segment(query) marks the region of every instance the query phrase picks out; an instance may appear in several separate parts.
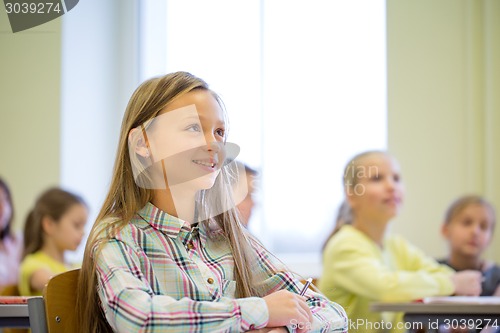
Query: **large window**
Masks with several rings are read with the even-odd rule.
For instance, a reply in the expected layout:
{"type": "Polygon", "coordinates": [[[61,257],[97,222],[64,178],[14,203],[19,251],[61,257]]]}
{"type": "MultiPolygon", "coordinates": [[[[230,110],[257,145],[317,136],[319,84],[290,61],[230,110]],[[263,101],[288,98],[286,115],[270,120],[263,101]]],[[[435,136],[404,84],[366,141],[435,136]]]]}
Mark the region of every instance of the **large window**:
{"type": "Polygon", "coordinates": [[[141,79],[167,72],[185,70],[203,78],[222,96],[229,114],[230,124],[229,140],[241,146],[240,159],[261,172],[258,208],[250,224],[252,231],[272,250],[279,254],[306,254],[318,262],[321,245],[333,227],[334,214],[343,197],[341,182],[343,167],[352,155],[367,149],[385,149],[387,144],[385,0],[320,0],[306,1],[264,0],[258,1],[202,0],[141,1],[141,79]]]}

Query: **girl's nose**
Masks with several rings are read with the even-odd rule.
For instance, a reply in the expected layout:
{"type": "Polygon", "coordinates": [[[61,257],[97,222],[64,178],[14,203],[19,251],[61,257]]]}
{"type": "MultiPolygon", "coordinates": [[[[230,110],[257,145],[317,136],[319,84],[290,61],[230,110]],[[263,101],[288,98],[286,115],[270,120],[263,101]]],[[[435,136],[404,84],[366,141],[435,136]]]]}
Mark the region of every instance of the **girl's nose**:
{"type": "Polygon", "coordinates": [[[395,187],[395,182],[391,177],[387,177],[386,184],[386,188],[391,191],[394,191],[395,187]]]}
{"type": "Polygon", "coordinates": [[[216,153],[219,149],[219,144],[216,139],[214,135],[211,133],[207,133],[209,134],[205,134],[205,143],[208,151],[214,151],[215,149],[216,153]]]}
{"type": "Polygon", "coordinates": [[[204,137],[205,137],[205,142],[207,146],[209,146],[214,142],[216,142],[214,135],[210,133],[206,133],[204,137]]]}
{"type": "Polygon", "coordinates": [[[479,224],[473,224],[472,226],[472,230],[473,234],[477,234],[476,235],[480,234],[481,230],[481,228],[479,224]]]}
{"type": "Polygon", "coordinates": [[[205,146],[206,151],[210,153],[211,156],[219,154],[220,149],[220,145],[218,142],[214,141],[210,142],[207,142],[206,146],[205,146]]]}

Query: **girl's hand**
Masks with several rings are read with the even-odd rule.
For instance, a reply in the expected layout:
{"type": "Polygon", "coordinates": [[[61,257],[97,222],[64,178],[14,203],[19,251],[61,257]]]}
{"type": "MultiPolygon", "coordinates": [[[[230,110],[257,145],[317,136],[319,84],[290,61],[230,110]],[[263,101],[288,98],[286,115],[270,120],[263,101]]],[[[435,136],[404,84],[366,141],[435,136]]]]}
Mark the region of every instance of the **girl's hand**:
{"type": "Polygon", "coordinates": [[[269,320],[267,326],[270,327],[277,327],[290,325],[294,325],[297,329],[297,333],[308,332],[312,326],[313,316],[306,302],[306,297],[284,290],[279,291],[263,297],[267,305],[269,314],[269,320]]]}
{"type": "Polygon", "coordinates": [[[455,295],[460,296],[479,296],[482,290],[481,283],[482,277],[481,272],[473,270],[465,270],[456,273],[452,276],[452,280],[454,284],[455,288],[455,295]]]}

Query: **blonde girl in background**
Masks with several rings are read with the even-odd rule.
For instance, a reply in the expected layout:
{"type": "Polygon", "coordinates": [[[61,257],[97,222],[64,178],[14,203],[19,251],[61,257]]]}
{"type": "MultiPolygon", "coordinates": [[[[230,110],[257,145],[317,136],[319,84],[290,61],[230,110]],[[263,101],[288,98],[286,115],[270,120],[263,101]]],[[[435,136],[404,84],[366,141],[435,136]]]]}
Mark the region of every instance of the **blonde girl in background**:
{"type": "Polygon", "coordinates": [[[96,332],[236,332],[250,331],[271,332],[304,332],[345,332],[347,323],[344,310],[321,295],[310,290],[303,296],[298,295],[303,285],[250,235],[239,221],[232,197],[233,172],[234,148],[227,140],[227,122],[220,99],[204,81],[186,72],[178,72],[148,80],[139,86],[130,99],[124,116],[110,189],[87,242],[78,291],[79,328],[81,333],[96,332]]]}
{"type": "Polygon", "coordinates": [[[4,287],[17,284],[18,278],[18,272],[22,250],[22,237],[13,232],[12,227],[14,219],[14,211],[11,193],[7,183],[0,177],[0,292],[4,287]]]}
{"type": "Polygon", "coordinates": [[[344,224],[336,225],[334,234],[327,240],[323,255],[323,271],[318,287],[326,296],[342,305],[346,310],[351,323],[364,323],[358,326],[350,326],[350,331],[367,332],[379,332],[402,331],[402,314],[384,316],[369,309],[370,303],[378,301],[411,301],[429,296],[446,295],[480,295],[480,274],[473,271],[455,273],[445,265],[441,265],[401,237],[390,235],[387,231],[388,224],[398,213],[403,202],[404,192],[398,162],[386,152],[370,151],[355,156],[347,165],[344,172],[344,188],[347,202],[351,211],[349,215],[344,212],[344,224]],[[383,320],[387,325],[382,325],[383,320]]]}
{"type": "Polygon", "coordinates": [[[475,270],[481,273],[483,277],[482,282],[482,289],[481,296],[500,296],[500,267],[493,262],[482,259],[482,255],[492,240],[493,233],[496,222],[495,211],[491,203],[486,200],[482,197],[477,195],[468,195],[456,199],[449,207],[446,212],[442,229],[442,235],[447,240],[449,249],[448,258],[439,261],[449,266],[456,271],[471,270],[475,270]]]}
{"type": "Polygon", "coordinates": [[[52,276],[67,271],[73,267],[65,261],[65,251],[75,251],[84,237],[84,229],[88,216],[87,206],[79,196],[58,188],[53,188],[44,192],[37,200],[33,209],[29,214],[24,227],[24,247],[23,258],[20,269],[19,286],[20,295],[27,296],[41,295],[45,285],[52,276]]]}

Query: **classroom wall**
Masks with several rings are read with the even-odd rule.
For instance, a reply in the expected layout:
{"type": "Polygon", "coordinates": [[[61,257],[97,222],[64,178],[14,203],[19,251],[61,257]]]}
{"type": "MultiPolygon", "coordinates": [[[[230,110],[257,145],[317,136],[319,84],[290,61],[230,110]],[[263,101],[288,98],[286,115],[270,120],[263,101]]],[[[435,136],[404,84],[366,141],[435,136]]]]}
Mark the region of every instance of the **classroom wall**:
{"type": "Polygon", "coordinates": [[[99,210],[107,190],[116,150],[118,134],[122,116],[129,98],[139,81],[137,24],[138,16],[138,2],[134,0],[85,0],[61,17],[35,28],[13,34],[5,11],[0,10],[0,175],[10,184],[14,199],[16,216],[15,229],[21,229],[28,211],[39,194],[48,187],[59,185],[82,196],[90,208],[88,230],[99,210]]]}
{"type": "Polygon", "coordinates": [[[13,34],[5,11],[0,9],[0,174],[10,186],[13,193],[16,217],[16,226],[20,226],[37,195],[48,186],[58,185],[60,176],[60,96],[59,92],[61,83],[61,22],[57,19],[29,30],[13,34]]]}
{"type": "MultiPolygon", "coordinates": [[[[500,0],[387,0],[388,59],[388,135],[389,149],[400,161],[407,194],[404,210],[392,227],[433,256],[443,256],[446,250],[439,231],[445,209],[454,198],[466,193],[476,193],[484,195],[495,205],[500,216],[500,6],[500,0]]],[[[497,227],[495,237],[486,256],[500,262],[500,235],[497,227]]]]}

